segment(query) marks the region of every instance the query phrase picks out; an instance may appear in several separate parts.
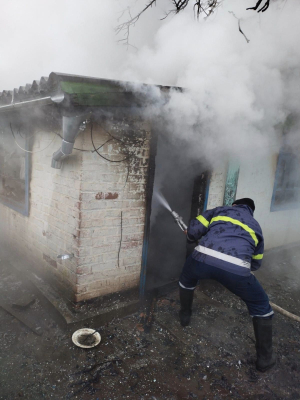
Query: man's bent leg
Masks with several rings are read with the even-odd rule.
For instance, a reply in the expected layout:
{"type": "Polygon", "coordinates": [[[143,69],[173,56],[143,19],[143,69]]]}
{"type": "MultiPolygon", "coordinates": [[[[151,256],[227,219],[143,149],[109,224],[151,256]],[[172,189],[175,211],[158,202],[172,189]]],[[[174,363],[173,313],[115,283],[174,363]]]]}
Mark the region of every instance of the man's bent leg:
{"type": "Polygon", "coordinates": [[[275,356],[273,355],[272,342],[272,318],[274,313],[269,303],[269,299],[259,282],[253,274],[248,280],[247,284],[248,290],[244,291],[240,297],[244,300],[248,308],[250,314],[253,318],[253,324],[256,342],[256,351],[257,355],[256,368],[261,372],[265,372],[273,367],[276,362],[275,356]]]}
{"type": "Polygon", "coordinates": [[[272,344],[272,318],[274,313],[269,303],[268,297],[264,290],[254,275],[246,277],[237,276],[229,275],[223,277],[223,281],[219,281],[232,292],[241,298],[246,304],[250,314],[253,318],[253,324],[256,341],[256,350],[257,356],[256,367],[259,371],[264,372],[275,366],[275,356],[273,355],[272,344]]]}

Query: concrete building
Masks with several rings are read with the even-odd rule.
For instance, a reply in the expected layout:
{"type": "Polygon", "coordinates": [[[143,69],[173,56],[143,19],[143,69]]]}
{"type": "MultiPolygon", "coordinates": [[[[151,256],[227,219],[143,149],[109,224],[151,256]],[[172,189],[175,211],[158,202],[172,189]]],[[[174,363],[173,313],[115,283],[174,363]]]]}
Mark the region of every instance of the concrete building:
{"type": "MultiPolygon", "coordinates": [[[[0,209],[2,245],[30,261],[33,269],[62,289],[70,300],[77,302],[131,289],[144,293],[145,288],[162,285],[177,279],[186,254],[186,245],[181,232],[175,228],[169,213],[162,209],[158,210],[153,191],[163,186],[167,195],[172,199],[172,205],[187,221],[204,209],[231,203],[235,197],[253,197],[257,205],[255,216],[262,226],[268,248],[300,241],[299,177],[300,173],[299,160],[287,167],[286,154],[273,154],[250,165],[235,165],[231,163],[219,171],[209,171],[200,163],[191,167],[191,172],[183,176],[179,174],[181,160],[179,151],[151,121],[146,120],[142,111],[148,100],[145,90],[136,92],[129,84],[85,77],[52,73],[49,77],[13,91],[0,92],[0,209]],[[278,193],[286,189],[293,193],[293,202],[278,193]],[[287,189],[288,174],[292,180],[287,189]],[[289,169],[299,171],[292,175],[289,169]]],[[[168,94],[168,88],[160,87],[161,92],[168,94]]]]}

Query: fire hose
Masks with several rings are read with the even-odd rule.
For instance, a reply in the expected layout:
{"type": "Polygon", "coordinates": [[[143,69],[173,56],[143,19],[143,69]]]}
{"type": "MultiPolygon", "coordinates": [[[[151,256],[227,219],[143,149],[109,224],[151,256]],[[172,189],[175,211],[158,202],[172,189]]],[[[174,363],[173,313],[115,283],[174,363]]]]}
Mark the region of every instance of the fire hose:
{"type": "MultiPolygon", "coordinates": [[[[296,320],[294,321],[300,322],[300,317],[296,315],[291,313],[275,304],[271,302],[270,303],[271,307],[275,310],[291,319],[296,320]]],[[[177,213],[175,211],[171,211],[171,213],[176,223],[177,223],[179,227],[182,231],[186,231],[187,229],[187,225],[183,222],[183,218],[177,213]]]]}
{"type": "Polygon", "coordinates": [[[286,310],[271,302],[270,303],[271,307],[275,310],[284,315],[298,322],[300,322],[300,317],[287,311],[286,310]]]}

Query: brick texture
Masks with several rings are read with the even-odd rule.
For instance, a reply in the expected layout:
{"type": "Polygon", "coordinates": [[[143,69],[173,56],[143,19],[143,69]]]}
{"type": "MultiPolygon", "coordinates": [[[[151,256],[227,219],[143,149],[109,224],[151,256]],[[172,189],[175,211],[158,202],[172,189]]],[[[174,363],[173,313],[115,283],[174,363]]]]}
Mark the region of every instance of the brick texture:
{"type": "MultiPolygon", "coordinates": [[[[83,152],[74,150],[72,155],[65,159],[61,169],[51,169],[52,153],[61,147],[61,139],[45,127],[43,131],[35,132],[31,168],[30,191],[30,210],[28,218],[0,204],[0,215],[7,241],[19,252],[30,260],[34,266],[47,274],[53,275],[72,295],[72,300],[79,301],[134,287],[139,284],[145,215],[145,191],[148,169],[150,130],[149,125],[138,118],[103,125],[94,123],[93,128],[94,143],[100,154],[110,160],[125,160],[118,163],[106,161],[95,152],[83,152]],[[61,261],[56,256],[67,253],[74,253],[73,259],[61,261]]],[[[92,149],[90,126],[76,138],[75,147],[86,150],[92,149]]]]}
{"type": "MultiPolygon", "coordinates": [[[[93,125],[93,132],[95,147],[102,146],[107,140],[112,139],[108,133],[112,133],[117,140],[111,140],[99,150],[100,154],[110,160],[118,160],[127,159],[121,163],[110,162],[102,158],[95,152],[82,154],[81,209],[80,227],[78,268],[89,268],[77,277],[76,301],[78,301],[134,287],[139,284],[145,215],[145,189],[147,180],[150,132],[149,125],[139,119],[116,123],[109,127],[98,125],[93,125]],[[127,133],[130,126],[130,134],[127,133]]],[[[90,133],[88,129],[82,136],[84,147],[90,148],[90,133]]]]}

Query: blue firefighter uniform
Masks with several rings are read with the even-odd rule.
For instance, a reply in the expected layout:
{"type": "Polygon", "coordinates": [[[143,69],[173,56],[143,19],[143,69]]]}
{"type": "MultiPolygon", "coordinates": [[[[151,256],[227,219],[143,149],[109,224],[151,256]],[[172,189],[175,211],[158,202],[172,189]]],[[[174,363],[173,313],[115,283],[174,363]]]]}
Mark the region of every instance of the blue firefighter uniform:
{"type": "Polygon", "coordinates": [[[233,207],[225,206],[206,211],[201,215],[191,221],[187,233],[188,242],[199,242],[191,255],[187,259],[181,275],[179,284],[181,288],[193,290],[200,279],[213,279],[219,282],[232,292],[241,298],[247,305],[250,315],[254,317],[270,317],[274,314],[270,305],[268,297],[261,285],[251,272],[257,270],[261,265],[264,249],[264,241],[262,231],[259,224],[253,217],[253,210],[247,204],[238,204],[233,207]]]}

